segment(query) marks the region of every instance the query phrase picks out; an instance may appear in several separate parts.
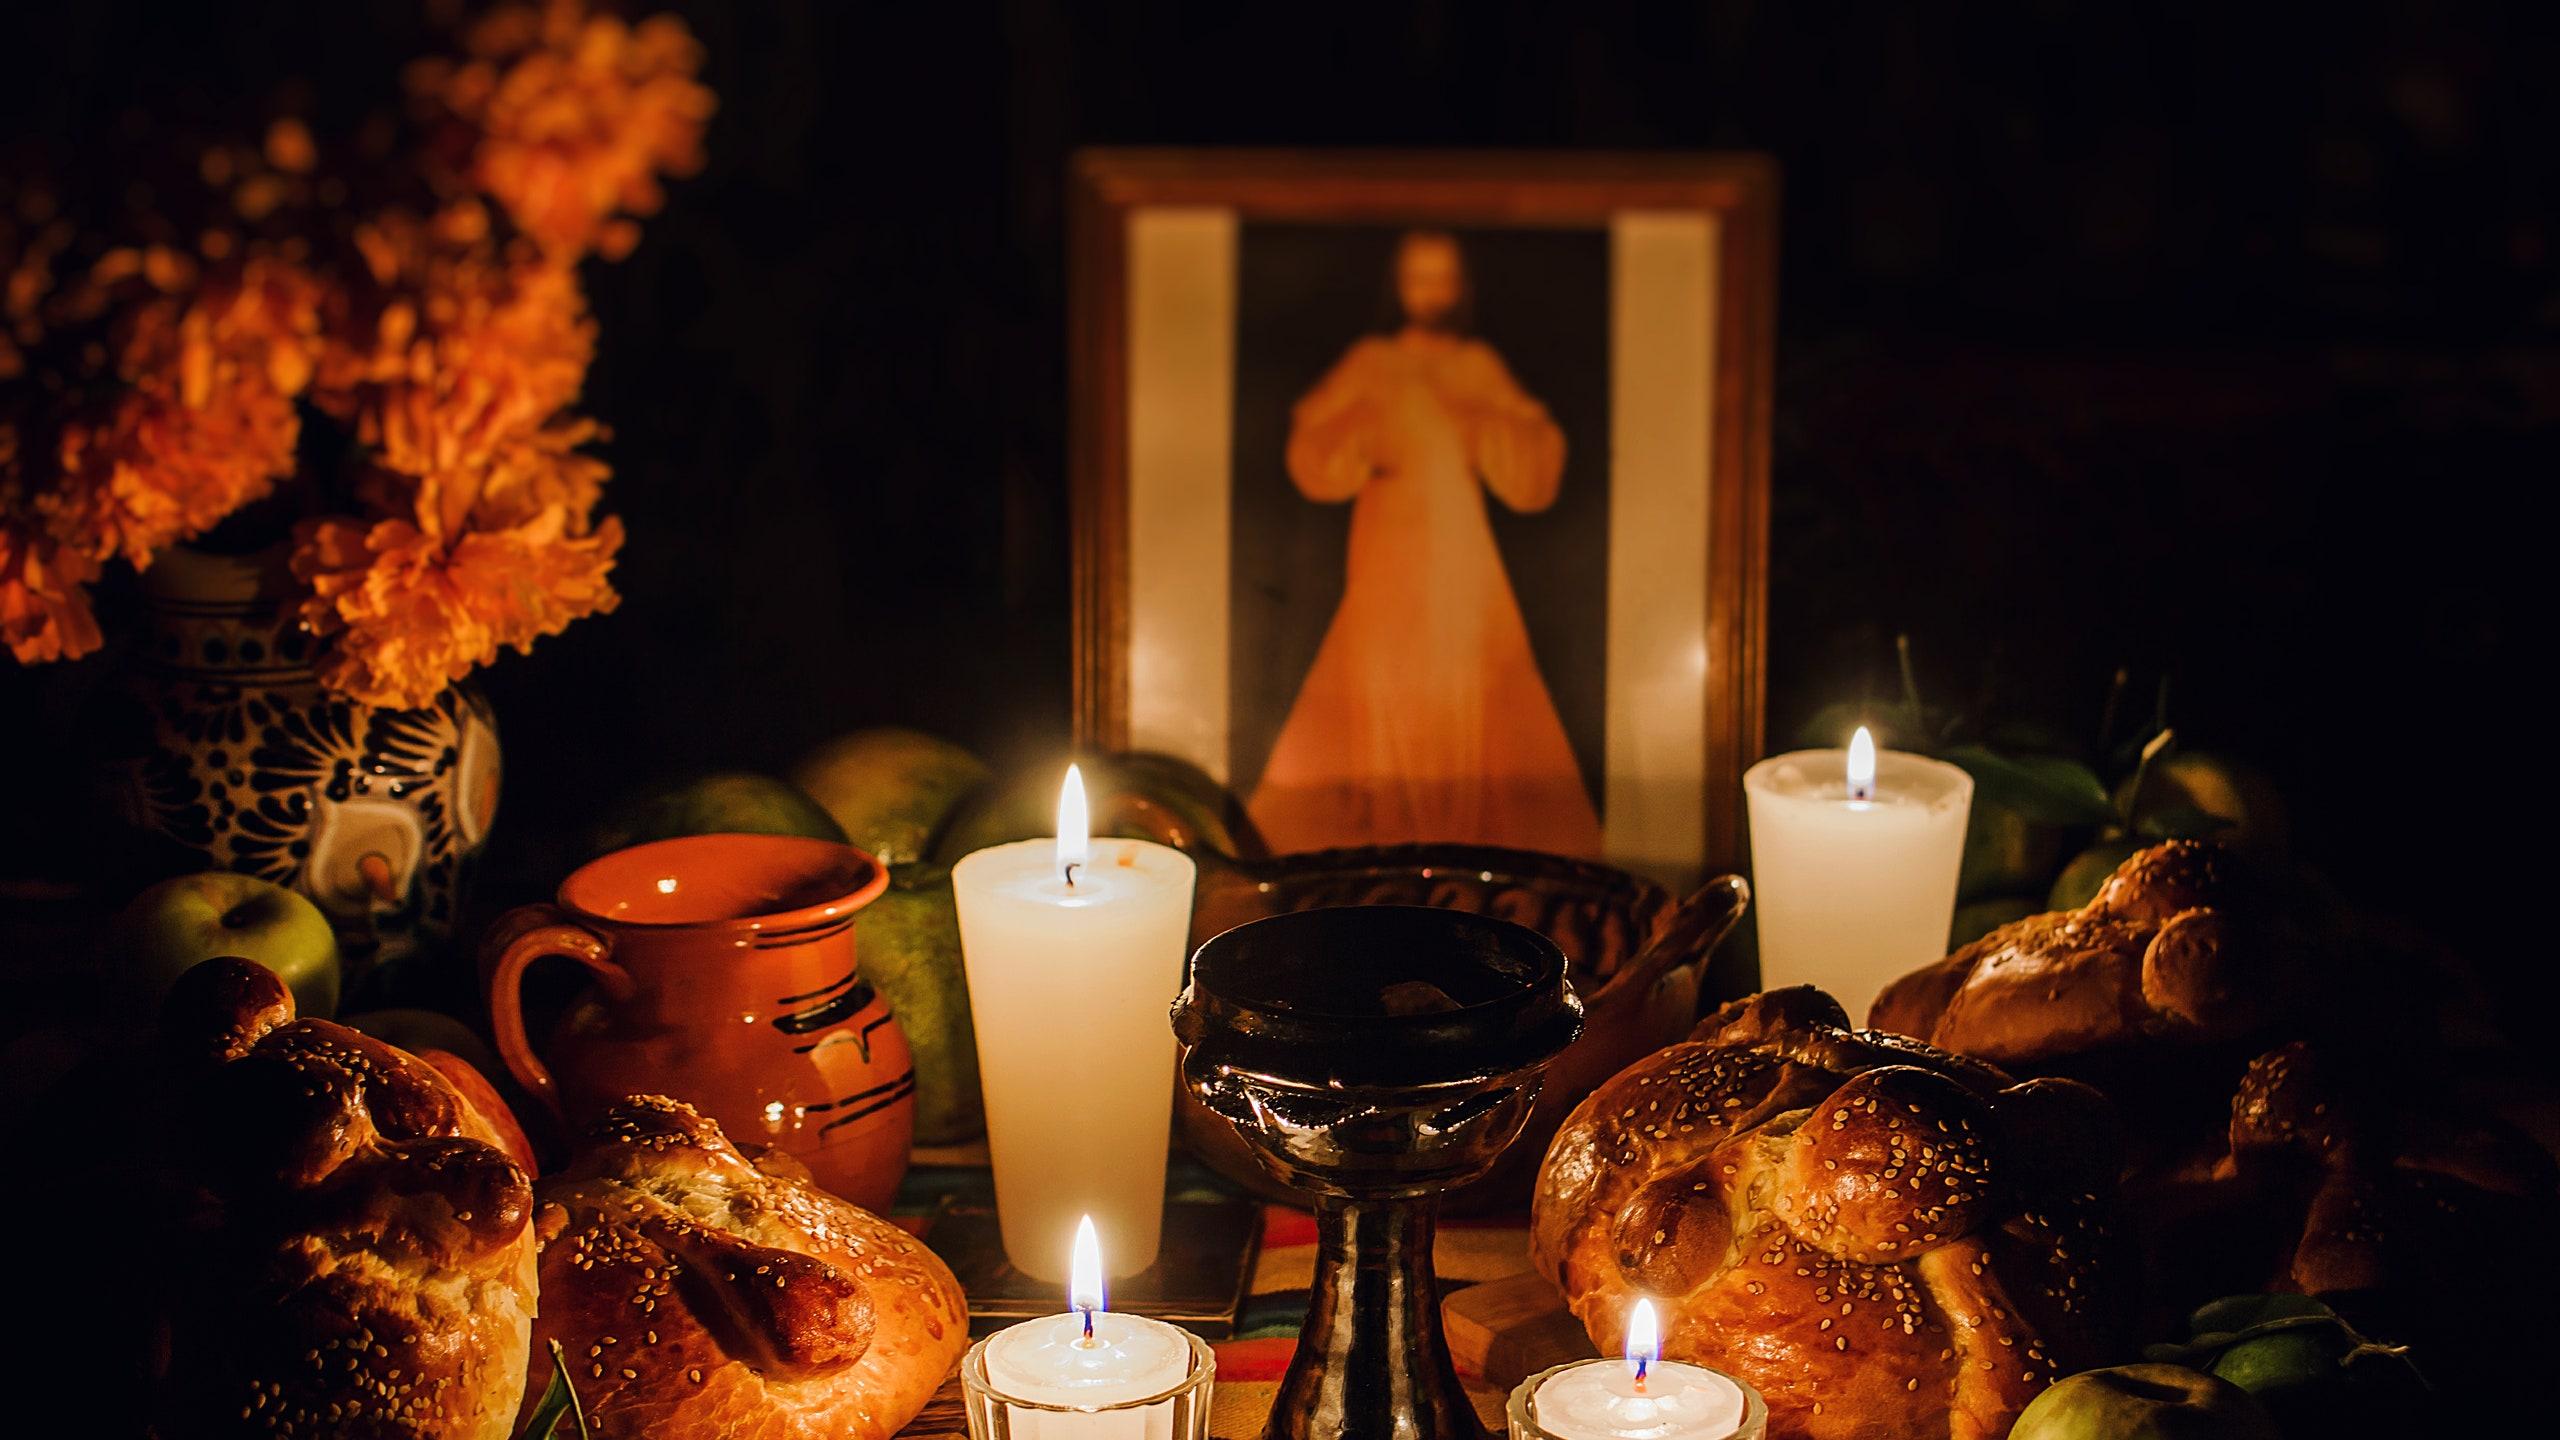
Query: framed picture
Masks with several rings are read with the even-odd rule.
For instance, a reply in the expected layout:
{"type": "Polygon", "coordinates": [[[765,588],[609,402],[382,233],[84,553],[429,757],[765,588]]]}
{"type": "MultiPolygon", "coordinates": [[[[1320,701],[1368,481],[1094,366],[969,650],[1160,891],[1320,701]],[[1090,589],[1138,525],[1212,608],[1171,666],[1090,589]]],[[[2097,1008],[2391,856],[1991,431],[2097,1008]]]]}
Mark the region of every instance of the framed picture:
{"type": "Polygon", "coordinates": [[[1762,156],[1108,150],[1079,153],[1072,173],[1071,368],[1079,740],[1103,748],[1166,751],[1197,763],[1236,792],[1275,851],[1422,840],[1511,845],[1603,859],[1678,885],[1742,854],[1741,770],[1761,750],[1768,426],[1774,292],[1776,167],[1762,156]]]}

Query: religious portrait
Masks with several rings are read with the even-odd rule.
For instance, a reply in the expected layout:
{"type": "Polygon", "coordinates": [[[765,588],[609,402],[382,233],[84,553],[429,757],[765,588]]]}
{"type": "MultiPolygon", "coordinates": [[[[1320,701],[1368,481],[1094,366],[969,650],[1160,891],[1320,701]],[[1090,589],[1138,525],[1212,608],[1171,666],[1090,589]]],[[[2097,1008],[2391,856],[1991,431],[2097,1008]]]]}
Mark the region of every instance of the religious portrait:
{"type": "Polygon", "coordinates": [[[1595,232],[1460,233],[1247,226],[1239,246],[1238,420],[1232,470],[1229,775],[1265,840],[1282,851],[1336,844],[1450,840],[1587,854],[1600,850],[1598,775],[1570,741],[1559,697],[1574,708],[1586,751],[1597,759],[1601,692],[1597,570],[1536,563],[1584,550],[1574,529],[1605,531],[1605,338],[1597,293],[1606,253],[1595,232]],[[1507,302],[1526,318],[1510,358],[1475,317],[1507,302]],[[1497,252],[1520,262],[1508,293],[1479,300],[1477,280],[1497,252]],[[1306,345],[1330,320],[1339,354],[1311,368],[1306,345]],[[1532,608],[1563,612],[1536,646],[1523,609],[1523,582],[1532,608]],[[1581,401],[1560,418],[1557,389],[1570,383],[1581,401]],[[1575,462],[1573,504],[1562,504],[1569,460],[1575,462]]]}
{"type": "Polygon", "coordinates": [[[1739,821],[1718,787],[1757,746],[1766,356],[1766,176],[1746,157],[1663,157],[1559,175],[1478,155],[1437,170],[1431,158],[1151,152],[1079,159],[1077,262],[1078,688],[1084,741],[1180,755],[1227,785],[1272,851],[1450,841],[1600,858],[1676,883],[1736,853],[1739,821]]]}

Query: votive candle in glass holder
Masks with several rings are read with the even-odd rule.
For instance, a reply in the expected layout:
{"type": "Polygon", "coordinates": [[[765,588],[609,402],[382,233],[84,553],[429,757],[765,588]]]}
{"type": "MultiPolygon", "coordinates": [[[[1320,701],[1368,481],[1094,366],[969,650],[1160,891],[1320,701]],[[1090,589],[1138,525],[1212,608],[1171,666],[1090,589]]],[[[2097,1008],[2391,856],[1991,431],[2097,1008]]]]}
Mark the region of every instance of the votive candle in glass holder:
{"type": "Polygon", "coordinates": [[[1507,1413],[1509,1440],[1766,1440],[1767,1406],[1752,1386],[1708,1367],[1659,1360],[1658,1326],[1650,1300],[1639,1300],[1629,1321],[1625,1359],[1580,1361],[1552,1367],[1526,1378],[1510,1394],[1507,1413]]]}
{"type": "Polygon", "coordinates": [[[1069,1311],[1011,1326],[971,1347],[962,1361],[961,1377],[969,1431],[974,1440],[1206,1440],[1215,1369],[1213,1352],[1191,1333],[1144,1317],[1108,1312],[1103,1303],[1102,1264],[1090,1218],[1080,1221],[1070,1264],[1069,1311]]]}
{"type": "MultiPolygon", "coordinates": [[[[963,1359],[961,1377],[969,1434],[973,1440],[1208,1440],[1215,1358],[1209,1346],[1190,1332],[1175,1330],[1188,1355],[1189,1373],[1168,1388],[1119,1400],[1070,1403],[1009,1392],[989,1377],[985,1354],[994,1336],[976,1343],[963,1359]]],[[[1141,1317],[1114,1314],[1110,1320],[1170,1330],[1175,1328],[1141,1317]]]]}

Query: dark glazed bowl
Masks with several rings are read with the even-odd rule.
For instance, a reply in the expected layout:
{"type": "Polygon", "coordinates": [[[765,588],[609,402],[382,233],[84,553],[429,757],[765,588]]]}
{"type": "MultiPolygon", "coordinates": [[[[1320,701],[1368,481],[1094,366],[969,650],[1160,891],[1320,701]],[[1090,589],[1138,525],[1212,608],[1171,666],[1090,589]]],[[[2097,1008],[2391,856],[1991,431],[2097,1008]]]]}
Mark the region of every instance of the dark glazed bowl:
{"type": "MultiPolygon", "coordinates": [[[[1248,861],[1194,852],[1201,865],[1192,930],[1194,948],[1230,929],[1271,915],[1336,906],[1412,905],[1464,911],[1517,922],[1548,937],[1568,960],[1567,976],[1586,1010],[1583,1032],[1549,1067],[1535,1107],[1519,1138],[1485,1177],[1451,1192],[1443,1207],[1454,1214],[1526,1207],[1539,1163],[1558,1126],[1582,1097],[1636,1060],[1684,1037],[1701,1010],[1709,954],[1742,915],[1749,891],[1739,876],[1718,876],[1682,902],[1663,887],[1618,869],[1541,853],[1472,846],[1426,844],[1324,851],[1248,861]]],[[[1219,1173],[1265,1197],[1303,1204],[1307,1196],[1276,1181],[1227,1121],[1186,1091],[1177,1100],[1177,1120],[1188,1149],[1219,1173]]],[[[1347,954],[1333,963],[1358,963],[1347,954]]]]}
{"type": "Polygon", "coordinates": [[[1509,1145],[1532,1113],[1542,1071],[1581,1032],[1582,1012],[1554,943],[1528,928],[1447,908],[1355,905],[1270,916],[1222,933],[1199,948],[1172,1016],[1187,1090],[1213,1112],[1258,1136],[1261,1160],[1297,1191],[1363,1198],[1434,1195],[1481,1174],[1509,1145]]]}

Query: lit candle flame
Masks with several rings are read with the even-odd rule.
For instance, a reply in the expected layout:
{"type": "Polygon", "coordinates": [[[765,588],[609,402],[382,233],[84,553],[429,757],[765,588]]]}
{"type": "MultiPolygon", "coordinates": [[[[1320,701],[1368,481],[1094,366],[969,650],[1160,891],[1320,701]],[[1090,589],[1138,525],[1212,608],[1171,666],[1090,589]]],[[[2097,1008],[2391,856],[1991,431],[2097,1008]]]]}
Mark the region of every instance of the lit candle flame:
{"type": "Polygon", "coordinates": [[[1625,1358],[1636,1388],[1641,1393],[1644,1389],[1650,1365],[1660,1357],[1659,1327],[1654,1307],[1649,1299],[1638,1299],[1629,1320],[1625,1343],[1625,1358]]]}
{"type": "Polygon", "coordinates": [[[1084,1339],[1092,1340],[1095,1314],[1105,1308],[1104,1284],[1098,1238],[1093,1222],[1089,1215],[1081,1217],[1073,1244],[1070,1272],[1069,1296],[1071,1307],[1083,1315],[1084,1339]]]}
{"type": "Polygon", "coordinates": [[[1090,849],[1088,805],[1079,767],[1071,764],[1066,774],[1059,804],[1056,841],[1056,862],[1067,886],[1074,887],[1077,871],[1089,862],[1090,849]]]}
{"type": "Polygon", "coordinates": [[[1867,727],[1859,726],[1853,735],[1847,753],[1847,797],[1854,802],[1872,801],[1875,795],[1876,753],[1873,738],[1867,727]]]}

